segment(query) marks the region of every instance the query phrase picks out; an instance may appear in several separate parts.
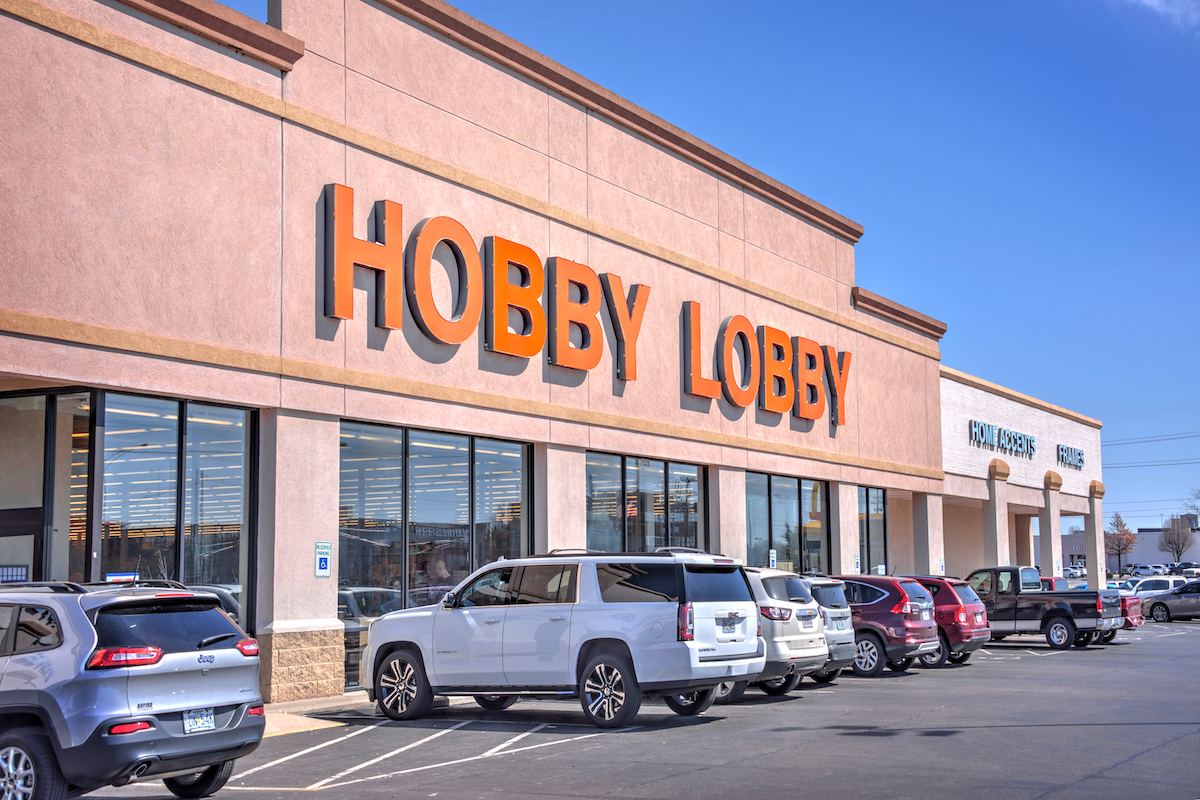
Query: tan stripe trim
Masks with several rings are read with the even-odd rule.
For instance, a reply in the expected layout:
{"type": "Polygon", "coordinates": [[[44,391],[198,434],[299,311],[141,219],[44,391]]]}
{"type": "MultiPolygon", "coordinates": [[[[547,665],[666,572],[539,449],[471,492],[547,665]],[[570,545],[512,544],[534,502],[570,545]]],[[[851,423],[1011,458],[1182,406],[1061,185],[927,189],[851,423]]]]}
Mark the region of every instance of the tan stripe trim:
{"type": "Polygon", "coordinates": [[[1103,427],[1101,421],[1083,415],[976,377],[940,364],[940,373],[941,377],[1009,399],[1098,429],[1103,427]]]}
{"type": "Polygon", "coordinates": [[[465,406],[628,431],[894,473],[941,480],[943,472],[884,461],[831,453],[809,448],[695,429],[688,427],[438,385],[332,366],[131,332],[0,309],[0,332],[189,362],[381,392],[465,406]]]}
{"type": "Polygon", "coordinates": [[[28,0],[0,0],[0,10],[231,100],[496,199],[597,236],[728,285],[940,362],[939,351],[836,313],[638,238],[616,229],[401,147],[388,141],[197,67],[28,0]]]}

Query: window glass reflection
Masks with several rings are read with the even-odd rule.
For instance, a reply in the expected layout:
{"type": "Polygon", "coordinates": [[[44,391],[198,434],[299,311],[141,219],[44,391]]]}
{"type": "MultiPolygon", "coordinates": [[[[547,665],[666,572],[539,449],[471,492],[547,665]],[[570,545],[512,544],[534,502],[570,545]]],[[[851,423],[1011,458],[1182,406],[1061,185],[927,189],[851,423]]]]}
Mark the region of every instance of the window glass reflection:
{"type": "Polygon", "coordinates": [[[664,462],[647,459],[626,458],[626,496],[627,512],[626,547],[629,552],[652,552],[658,547],[667,546],[666,519],[665,466],[664,462]]]}
{"type": "Polygon", "coordinates": [[[470,458],[468,437],[414,431],[409,433],[408,547],[409,551],[409,605],[421,605],[434,602],[471,572],[470,551],[470,458]]]}
{"type": "Polygon", "coordinates": [[[120,575],[136,576],[142,579],[174,579],[176,575],[176,529],[179,403],[175,401],[107,394],[104,413],[103,496],[101,542],[101,580],[111,580],[120,575]]]}
{"type": "Polygon", "coordinates": [[[826,483],[803,480],[802,485],[801,512],[801,523],[803,534],[803,571],[829,572],[829,562],[826,544],[828,531],[825,509],[826,503],[826,483]]]}
{"type": "Polygon", "coordinates": [[[43,395],[0,399],[0,530],[8,535],[0,536],[0,582],[16,582],[35,579],[39,572],[40,551],[36,548],[42,537],[43,517],[43,468],[46,416],[46,399],[43,395]]]}
{"type": "Polygon", "coordinates": [[[522,554],[524,544],[528,539],[528,515],[525,508],[523,445],[492,440],[476,439],[474,456],[475,472],[475,530],[476,566],[489,563],[501,557],[514,558],[522,554]]]}
{"type": "Polygon", "coordinates": [[[589,452],[586,456],[587,548],[605,552],[647,552],[665,546],[704,547],[703,514],[705,473],[701,467],[633,457],[627,457],[589,452]]]}
{"type": "Polygon", "coordinates": [[[746,473],[747,563],[752,566],[768,566],[769,518],[768,475],[754,473],[746,473]]]}
{"type": "Polygon", "coordinates": [[[56,398],[56,407],[54,479],[54,502],[49,580],[85,581],[87,546],[86,533],[88,493],[88,476],[90,445],[89,420],[91,405],[91,392],[60,395],[56,398]]]}
{"type": "Polygon", "coordinates": [[[589,452],[586,455],[586,497],[587,549],[605,552],[620,552],[623,548],[623,534],[624,516],[622,482],[622,457],[589,452]]]}
{"type": "Polygon", "coordinates": [[[668,542],[669,546],[696,547],[699,536],[703,499],[703,487],[700,477],[700,468],[694,465],[670,464],[668,472],[669,500],[669,533],[668,542]]]}
{"type": "Polygon", "coordinates": [[[799,540],[799,481],[794,478],[772,476],[770,483],[771,499],[771,547],[776,550],[776,567],[783,570],[793,570],[797,560],[799,540]]]}

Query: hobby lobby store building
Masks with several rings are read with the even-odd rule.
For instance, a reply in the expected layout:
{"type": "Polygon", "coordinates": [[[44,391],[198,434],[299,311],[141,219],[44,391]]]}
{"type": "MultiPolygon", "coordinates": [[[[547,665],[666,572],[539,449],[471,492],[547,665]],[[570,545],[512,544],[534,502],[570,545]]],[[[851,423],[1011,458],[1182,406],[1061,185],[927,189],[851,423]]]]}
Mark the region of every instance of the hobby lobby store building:
{"type": "Polygon", "coordinates": [[[1085,516],[1090,564],[1101,564],[1099,422],[941,366],[942,323],[855,286],[854,253],[863,228],[437,0],[276,0],[264,25],[206,0],[0,0],[0,180],[6,229],[0,256],[0,580],[170,579],[212,589],[263,645],[263,693],[271,701],[335,694],[361,682],[354,655],[371,617],[435,600],[473,569],[495,559],[564,548],[627,552],[690,546],[796,570],[961,573],[986,563],[1037,563],[1061,572],[1060,515],[1085,516]],[[1033,548],[1032,518],[1052,533],[1033,548]]]}

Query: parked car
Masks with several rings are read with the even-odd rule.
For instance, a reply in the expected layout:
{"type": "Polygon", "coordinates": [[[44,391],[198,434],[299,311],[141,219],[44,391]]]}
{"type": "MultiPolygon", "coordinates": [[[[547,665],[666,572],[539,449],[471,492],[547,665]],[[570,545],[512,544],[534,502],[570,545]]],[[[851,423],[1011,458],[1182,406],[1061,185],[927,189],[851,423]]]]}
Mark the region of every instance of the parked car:
{"type": "Polygon", "coordinates": [[[1147,577],[1163,574],[1152,565],[1142,564],[1135,564],[1130,567],[1128,574],[1134,577],[1147,577]]]}
{"type": "Polygon", "coordinates": [[[1048,591],[1066,591],[1070,588],[1066,578],[1052,577],[1048,577],[1042,576],[1040,580],[1042,588],[1048,591]]]}
{"type": "Polygon", "coordinates": [[[1182,576],[1189,578],[1200,578],[1200,567],[1186,567],[1182,569],[1182,576]]]}
{"type": "Polygon", "coordinates": [[[824,665],[810,677],[815,681],[826,684],[834,682],[844,668],[851,666],[858,654],[852,617],[843,582],[821,575],[806,575],[804,579],[809,586],[815,600],[820,604],[824,618],[824,633],[829,653],[828,658],[824,665]]]}
{"type": "Polygon", "coordinates": [[[1173,575],[1185,576],[1187,570],[1200,570],[1200,563],[1188,561],[1180,562],[1172,566],[1169,573],[1173,575]]]}
{"type": "MultiPolygon", "coordinates": [[[[1133,630],[1145,624],[1141,601],[1134,595],[1121,595],[1121,611],[1123,620],[1120,630],[1133,630]]],[[[1107,643],[1116,639],[1117,629],[1112,629],[1102,634],[1102,641],[1107,643]]]]}
{"type": "Polygon", "coordinates": [[[1190,619],[1200,617],[1200,581],[1193,581],[1163,593],[1150,596],[1143,601],[1143,613],[1157,622],[1168,622],[1179,619],[1190,619]]]}
{"type": "MultiPolygon", "coordinates": [[[[778,696],[786,694],[796,688],[804,675],[812,673],[823,667],[829,656],[824,633],[824,619],[819,605],[813,598],[809,588],[797,574],[775,569],[747,567],[746,572],[760,615],[760,635],[764,643],[766,663],[755,684],[769,695],[778,696]]],[[[740,699],[748,685],[748,681],[727,681],[718,686],[716,703],[733,703],[740,699]]]]}
{"type": "Polygon", "coordinates": [[[476,570],[438,604],[391,612],[372,622],[360,663],[361,675],[371,677],[368,695],[389,719],[419,719],[429,710],[435,695],[467,695],[488,710],[508,707],[520,696],[578,697],[586,720],[599,727],[613,729],[633,720],[645,695],[660,696],[678,715],[700,714],[714,703],[717,686],[725,680],[754,680],[765,668],[765,653],[759,634],[760,615],[743,567],[733,559],[696,553],[664,552],[641,554],[585,555],[555,554],[502,561],[476,570]]]}
{"type": "Polygon", "coordinates": [[[913,664],[916,657],[937,649],[939,641],[937,627],[933,619],[933,599],[921,584],[910,578],[867,575],[835,576],[845,583],[845,592],[850,604],[856,639],[857,655],[852,667],[857,676],[874,677],[881,673],[885,665],[894,671],[905,671],[913,664]]]}
{"type": "Polygon", "coordinates": [[[1119,590],[1122,595],[1135,596],[1139,601],[1143,601],[1150,595],[1167,591],[1188,583],[1190,579],[1180,576],[1156,576],[1147,578],[1133,579],[1125,582],[1119,590]]]}
{"type": "Polygon", "coordinates": [[[1036,570],[1030,567],[986,567],[971,573],[967,581],[985,604],[993,639],[1000,640],[1009,635],[1021,633],[1044,634],[1049,647],[1058,650],[1068,649],[1072,644],[1082,647],[1099,639],[1103,632],[1119,627],[1121,623],[1119,594],[1115,590],[1085,591],[1080,590],[1058,591],[1045,591],[1036,570]]]}
{"type": "Polygon", "coordinates": [[[961,664],[967,662],[973,652],[988,643],[991,635],[984,604],[967,583],[959,579],[940,576],[910,576],[919,582],[932,596],[934,604],[934,617],[939,633],[939,645],[937,649],[919,656],[918,660],[924,667],[940,667],[949,659],[952,663],[961,664]]]}
{"type": "Polygon", "coordinates": [[[1063,569],[1063,578],[1075,579],[1083,577],[1083,571],[1079,567],[1071,566],[1065,566],[1063,569]]]}
{"type": "Polygon", "coordinates": [[[204,797],[220,789],[232,774],[235,760],[257,749],[266,723],[258,683],[258,647],[221,608],[217,596],[168,588],[109,586],[86,588],[72,582],[4,586],[0,591],[0,777],[3,796],[17,798],[73,797],[105,786],[160,779],[179,797],[204,797]]]}

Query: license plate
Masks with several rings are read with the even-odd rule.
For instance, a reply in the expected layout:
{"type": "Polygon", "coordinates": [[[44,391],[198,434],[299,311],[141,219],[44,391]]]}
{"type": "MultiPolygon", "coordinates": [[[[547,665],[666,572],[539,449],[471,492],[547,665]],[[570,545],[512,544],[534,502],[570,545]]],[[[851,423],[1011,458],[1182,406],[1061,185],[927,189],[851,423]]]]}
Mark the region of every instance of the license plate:
{"type": "Polygon", "coordinates": [[[722,625],[721,632],[724,633],[735,633],[737,626],[737,618],[725,618],[721,620],[722,625]]]}
{"type": "Polygon", "coordinates": [[[930,620],[930,611],[924,609],[921,613],[921,620],[930,620]]]}
{"type": "Polygon", "coordinates": [[[982,623],[982,619],[983,617],[982,613],[975,613],[974,615],[974,619],[975,623],[982,623]]]}
{"type": "Polygon", "coordinates": [[[805,629],[812,629],[814,626],[814,620],[802,620],[802,627],[805,629]]]}
{"type": "Polygon", "coordinates": [[[184,733],[188,734],[210,730],[215,730],[214,708],[206,708],[183,712],[184,733]]]}
{"type": "Polygon", "coordinates": [[[837,630],[846,630],[846,620],[840,618],[837,622],[837,630]]]}

